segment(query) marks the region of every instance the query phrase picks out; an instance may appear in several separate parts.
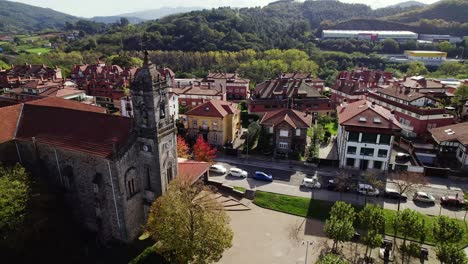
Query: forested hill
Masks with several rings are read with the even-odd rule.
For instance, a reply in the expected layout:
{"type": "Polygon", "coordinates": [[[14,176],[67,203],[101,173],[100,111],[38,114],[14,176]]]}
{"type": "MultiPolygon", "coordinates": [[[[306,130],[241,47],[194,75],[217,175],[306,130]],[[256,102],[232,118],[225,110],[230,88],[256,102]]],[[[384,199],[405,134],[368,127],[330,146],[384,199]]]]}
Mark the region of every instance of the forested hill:
{"type": "Polygon", "coordinates": [[[62,29],[66,22],[76,22],[78,18],[46,8],[42,8],[20,3],[0,0],[0,32],[16,32],[21,33],[27,31],[38,31],[46,29],[62,29]]]}
{"type": "Polygon", "coordinates": [[[388,17],[388,19],[395,21],[406,23],[413,22],[417,22],[422,19],[440,19],[451,22],[468,23],[468,0],[444,0],[435,3],[431,5],[408,12],[405,12],[388,17]]]}

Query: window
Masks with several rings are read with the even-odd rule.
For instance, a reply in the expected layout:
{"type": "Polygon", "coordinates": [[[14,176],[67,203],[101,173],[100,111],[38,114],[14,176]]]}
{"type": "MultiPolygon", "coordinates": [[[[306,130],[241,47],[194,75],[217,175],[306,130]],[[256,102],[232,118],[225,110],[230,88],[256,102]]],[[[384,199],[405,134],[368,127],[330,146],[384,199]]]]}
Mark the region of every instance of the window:
{"type": "Polygon", "coordinates": [[[192,122],[192,124],[193,128],[197,128],[198,124],[197,120],[195,118],[192,122]]]}
{"type": "Polygon", "coordinates": [[[383,149],[379,149],[378,152],[378,157],[386,158],[388,153],[388,150],[383,149]]]}
{"type": "Polygon", "coordinates": [[[314,109],[315,108],[318,108],[320,106],[317,104],[313,104],[314,109]]]}
{"type": "Polygon", "coordinates": [[[355,159],[353,158],[347,158],[346,161],[346,166],[354,167],[355,163],[355,159]]]}
{"type": "Polygon", "coordinates": [[[391,137],[391,135],[382,134],[381,133],[380,138],[379,144],[388,145],[390,145],[391,137]]]}
{"type": "Polygon", "coordinates": [[[459,149],[458,157],[461,158],[462,158],[463,152],[463,151],[459,149]]]}
{"type": "Polygon", "coordinates": [[[299,129],[296,129],[296,136],[300,136],[301,134],[301,129],[297,128],[299,129]]]}
{"type": "Polygon", "coordinates": [[[284,142],[280,142],[279,144],[279,148],[282,149],[288,149],[288,143],[284,142]]]}
{"type": "Polygon", "coordinates": [[[150,167],[148,165],[144,165],[144,167],[146,175],[146,179],[147,183],[146,182],[147,188],[146,186],[147,190],[152,190],[151,187],[151,180],[150,167]]]}
{"type": "Polygon", "coordinates": [[[370,148],[361,148],[360,153],[360,155],[369,156],[373,156],[374,152],[374,149],[370,148]]]}
{"type": "Polygon", "coordinates": [[[288,137],[289,133],[288,132],[290,131],[286,130],[280,130],[280,136],[283,137],[288,137]]]}
{"type": "Polygon", "coordinates": [[[347,154],[356,154],[357,148],[358,147],[348,146],[347,150],[347,154]]]}
{"type": "Polygon", "coordinates": [[[383,162],[379,161],[374,161],[373,164],[374,162],[373,166],[375,166],[372,168],[377,169],[382,169],[383,162]]]}
{"type": "Polygon", "coordinates": [[[359,140],[359,133],[357,132],[349,132],[348,141],[353,142],[358,142],[359,140]]]}
{"type": "Polygon", "coordinates": [[[97,194],[99,191],[99,187],[97,183],[93,183],[93,192],[97,194]]]}
{"type": "Polygon", "coordinates": [[[373,133],[363,133],[361,142],[368,143],[376,143],[377,141],[377,134],[373,133]]]}
{"type": "Polygon", "coordinates": [[[273,128],[274,127],[269,127],[268,131],[270,134],[274,133],[273,128]]]}
{"type": "Polygon", "coordinates": [[[196,106],[196,102],[192,102],[192,106],[196,106]]]}
{"type": "Polygon", "coordinates": [[[212,124],[212,129],[214,130],[218,130],[218,122],[217,121],[213,121],[212,124]]]}

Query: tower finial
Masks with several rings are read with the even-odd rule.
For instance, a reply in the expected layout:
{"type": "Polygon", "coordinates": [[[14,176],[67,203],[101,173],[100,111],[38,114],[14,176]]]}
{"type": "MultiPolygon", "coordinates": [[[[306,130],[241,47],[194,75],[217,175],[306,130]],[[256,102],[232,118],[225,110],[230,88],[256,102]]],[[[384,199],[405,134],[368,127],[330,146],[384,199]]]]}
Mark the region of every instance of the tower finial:
{"type": "Polygon", "coordinates": [[[145,50],[144,53],[144,58],[143,65],[146,66],[149,64],[149,57],[148,59],[149,54],[147,50],[145,50]]]}

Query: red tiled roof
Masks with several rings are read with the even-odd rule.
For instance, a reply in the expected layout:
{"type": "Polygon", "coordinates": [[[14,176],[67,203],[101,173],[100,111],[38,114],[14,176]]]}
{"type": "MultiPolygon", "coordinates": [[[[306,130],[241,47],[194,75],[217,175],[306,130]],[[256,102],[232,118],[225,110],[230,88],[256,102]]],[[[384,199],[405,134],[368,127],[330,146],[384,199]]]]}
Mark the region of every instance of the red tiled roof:
{"type": "Polygon", "coordinates": [[[240,112],[236,103],[218,100],[212,100],[190,110],[185,114],[188,116],[199,116],[216,117],[220,117],[222,118],[226,116],[231,114],[240,112]]]}
{"type": "Polygon", "coordinates": [[[409,102],[411,102],[418,99],[426,96],[425,94],[417,93],[419,92],[410,91],[410,89],[407,89],[403,87],[396,87],[392,86],[385,89],[379,90],[378,93],[387,95],[396,98],[409,102]]]}
{"type": "Polygon", "coordinates": [[[17,105],[8,106],[0,108],[0,144],[14,139],[15,133],[17,127],[18,121],[18,119],[21,113],[21,110],[23,106],[21,104],[17,104],[17,105]]]}
{"type": "Polygon", "coordinates": [[[385,128],[400,129],[400,124],[393,116],[389,110],[381,106],[373,104],[366,100],[360,100],[347,105],[343,108],[343,104],[337,107],[338,119],[340,125],[361,127],[380,128],[385,128]],[[381,122],[375,122],[376,118],[381,122]]]}
{"type": "Polygon", "coordinates": [[[74,151],[82,152],[99,156],[106,157],[110,156],[114,151],[124,146],[130,138],[132,126],[132,119],[123,117],[85,111],[79,111],[65,108],[61,108],[30,104],[29,103],[24,105],[17,132],[16,139],[31,141],[34,136],[36,142],[74,151]]]}
{"type": "Polygon", "coordinates": [[[283,122],[289,123],[288,124],[295,129],[298,128],[310,127],[312,122],[312,115],[301,112],[296,110],[288,109],[281,110],[273,111],[265,113],[260,123],[261,124],[265,124],[275,126],[283,122]]]}
{"type": "Polygon", "coordinates": [[[467,122],[463,123],[462,123],[440,127],[429,129],[430,132],[435,140],[439,142],[450,141],[458,141],[462,144],[464,145],[468,145],[468,123],[467,122]]]}
{"type": "Polygon", "coordinates": [[[210,164],[206,162],[195,161],[191,160],[184,160],[180,159],[178,162],[178,177],[181,177],[182,180],[191,184],[192,184],[200,178],[203,174],[209,170],[210,166],[210,164]]]}
{"type": "Polygon", "coordinates": [[[107,112],[105,108],[81,103],[76,101],[63,99],[64,98],[52,97],[47,97],[45,98],[36,100],[28,102],[25,104],[31,105],[46,106],[71,109],[91,112],[100,113],[105,113],[107,112]]]}
{"type": "Polygon", "coordinates": [[[1,100],[4,98],[0,98],[0,108],[8,106],[10,106],[19,104],[18,102],[6,99],[5,100],[1,100]]]}

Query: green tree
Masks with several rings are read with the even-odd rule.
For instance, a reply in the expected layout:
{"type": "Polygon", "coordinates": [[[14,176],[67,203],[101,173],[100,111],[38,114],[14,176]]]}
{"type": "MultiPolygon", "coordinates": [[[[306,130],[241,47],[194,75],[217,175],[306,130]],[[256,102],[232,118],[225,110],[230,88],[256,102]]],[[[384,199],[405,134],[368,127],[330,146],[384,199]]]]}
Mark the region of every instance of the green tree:
{"type": "Polygon", "coordinates": [[[349,262],[339,255],[331,253],[327,253],[329,254],[325,254],[320,260],[315,263],[317,264],[349,264],[349,262]]]}
{"type": "Polygon", "coordinates": [[[452,99],[452,103],[456,105],[457,107],[457,112],[458,116],[460,116],[463,109],[463,105],[464,105],[466,100],[468,100],[468,85],[464,84],[457,88],[452,99]]]}
{"type": "Polygon", "coordinates": [[[366,245],[366,249],[365,256],[371,257],[372,248],[373,249],[380,246],[383,242],[383,238],[382,234],[384,233],[385,225],[385,218],[383,209],[380,206],[367,204],[358,214],[358,216],[360,227],[366,230],[366,234],[363,239],[364,244],[366,245]]]}
{"type": "Polygon", "coordinates": [[[461,241],[464,235],[464,227],[461,226],[456,219],[454,219],[444,216],[439,216],[434,223],[433,230],[433,235],[435,240],[439,243],[455,243],[461,241]]]}
{"type": "Polygon", "coordinates": [[[184,183],[182,179],[175,179],[170,183],[167,191],[161,196],[156,199],[151,208],[146,229],[149,234],[156,242],[154,248],[158,253],[163,255],[168,262],[179,264],[196,263],[203,264],[216,262],[220,260],[224,251],[232,246],[233,233],[229,226],[229,218],[222,206],[215,197],[214,193],[201,184],[191,185],[184,183]]]}
{"type": "Polygon", "coordinates": [[[408,68],[406,74],[409,76],[424,75],[428,74],[428,71],[423,62],[415,61],[408,63],[408,68]]]}
{"type": "Polygon", "coordinates": [[[393,54],[395,53],[399,53],[400,48],[398,43],[396,40],[392,39],[385,39],[382,44],[383,45],[382,52],[387,53],[393,54]]]}
{"type": "Polygon", "coordinates": [[[337,252],[339,242],[349,241],[351,239],[355,232],[353,225],[356,215],[353,207],[349,204],[344,202],[339,201],[335,203],[331,209],[329,219],[326,220],[324,230],[325,234],[334,242],[332,248],[334,252],[337,252]]]}
{"type": "Polygon", "coordinates": [[[25,219],[27,212],[27,206],[29,201],[30,187],[28,176],[24,168],[18,164],[10,168],[0,165],[0,241],[5,242],[9,240],[9,236],[12,235],[15,230],[19,228],[25,219]]]}
{"type": "Polygon", "coordinates": [[[445,41],[438,44],[438,46],[440,51],[449,53],[452,52],[455,48],[455,46],[449,42],[447,41],[445,41]]]}
{"type": "Polygon", "coordinates": [[[466,264],[468,261],[468,259],[463,249],[459,248],[456,244],[450,243],[443,243],[436,246],[436,255],[439,260],[442,264],[466,264]]]}
{"type": "MultiPolygon", "coordinates": [[[[403,243],[401,247],[403,249],[407,248],[406,240],[410,237],[414,239],[419,239],[423,240],[426,230],[424,221],[421,214],[413,210],[407,208],[398,214],[394,220],[394,226],[397,230],[403,237],[403,243]]],[[[406,252],[406,250],[402,250],[402,263],[404,263],[406,252]]]]}

